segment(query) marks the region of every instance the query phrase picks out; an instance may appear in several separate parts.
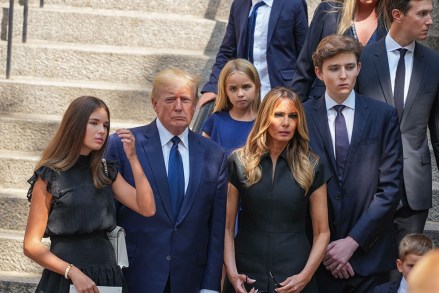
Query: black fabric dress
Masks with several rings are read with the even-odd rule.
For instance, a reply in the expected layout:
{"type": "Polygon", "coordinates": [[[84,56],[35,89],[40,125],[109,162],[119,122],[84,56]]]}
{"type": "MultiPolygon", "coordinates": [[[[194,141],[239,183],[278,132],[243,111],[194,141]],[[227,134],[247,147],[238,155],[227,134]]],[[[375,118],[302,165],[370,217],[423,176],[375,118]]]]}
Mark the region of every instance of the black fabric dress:
{"type": "MultiPolygon", "coordinates": [[[[307,195],[293,177],[286,159],[286,150],[278,157],[273,181],[272,172],[273,168],[270,156],[266,154],[261,158],[262,176],[261,180],[250,187],[245,186],[245,177],[243,168],[235,152],[228,158],[229,181],[238,189],[242,207],[239,229],[234,242],[236,263],[238,273],[245,274],[250,278],[255,279],[255,283],[247,287],[248,291],[252,286],[260,291],[274,292],[274,283],[269,276],[270,271],[278,284],[287,278],[301,272],[307,262],[311,247],[306,232],[306,221],[309,208],[309,195],[325,183],[325,176],[320,164],[316,167],[314,181],[307,195]]],[[[318,291],[314,277],[302,292],[313,293],[318,291]]],[[[235,292],[230,282],[226,279],[223,292],[235,292]]]]}
{"type": "MultiPolygon", "coordinates": [[[[106,233],[115,228],[116,224],[116,214],[111,185],[106,186],[101,189],[96,189],[93,184],[91,172],[89,168],[90,156],[81,156],[72,168],[63,172],[57,172],[44,166],[38,169],[28,181],[31,185],[28,194],[29,200],[35,183],[39,176],[47,182],[47,189],[53,197],[52,205],[44,237],[50,237],[51,243],[50,251],[63,260],[74,265],[92,279],[99,286],[123,286],[123,292],[127,292],[127,287],[122,272],[115,259],[115,253],[106,233]]],[[[36,290],[39,293],[68,293],[71,281],[66,279],[63,275],[44,269],[42,277],[36,290]]],[[[108,176],[113,182],[117,175],[117,162],[107,162],[108,176]]]]}

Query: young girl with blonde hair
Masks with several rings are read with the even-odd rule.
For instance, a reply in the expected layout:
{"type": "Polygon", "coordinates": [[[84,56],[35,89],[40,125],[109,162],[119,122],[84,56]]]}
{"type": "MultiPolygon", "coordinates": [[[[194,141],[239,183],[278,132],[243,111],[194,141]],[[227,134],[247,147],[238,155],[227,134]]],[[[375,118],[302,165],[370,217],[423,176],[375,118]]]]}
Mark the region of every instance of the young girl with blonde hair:
{"type": "Polygon", "coordinates": [[[229,154],[236,148],[243,146],[252,127],[260,104],[260,80],[256,68],[248,61],[244,59],[235,59],[229,61],[222,70],[219,77],[218,88],[218,96],[215,102],[213,113],[204,124],[202,129],[204,137],[209,137],[223,147],[229,154]]]}

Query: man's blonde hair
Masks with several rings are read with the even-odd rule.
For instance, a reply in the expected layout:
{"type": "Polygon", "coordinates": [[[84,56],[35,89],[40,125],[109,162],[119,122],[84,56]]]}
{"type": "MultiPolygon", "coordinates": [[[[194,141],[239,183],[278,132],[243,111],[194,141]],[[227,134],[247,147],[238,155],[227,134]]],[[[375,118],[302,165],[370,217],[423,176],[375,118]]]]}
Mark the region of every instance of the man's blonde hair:
{"type": "Polygon", "coordinates": [[[153,84],[151,95],[151,101],[156,102],[158,97],[161,95],[162,90],[176,85],[181,86],[186,86],[191,89],[193,101],[194,106],[198,101],[198,79],[184,70],[177,68],[173,68],[169,69],[166,69],[159,72],[154,79],[153,84]]]}

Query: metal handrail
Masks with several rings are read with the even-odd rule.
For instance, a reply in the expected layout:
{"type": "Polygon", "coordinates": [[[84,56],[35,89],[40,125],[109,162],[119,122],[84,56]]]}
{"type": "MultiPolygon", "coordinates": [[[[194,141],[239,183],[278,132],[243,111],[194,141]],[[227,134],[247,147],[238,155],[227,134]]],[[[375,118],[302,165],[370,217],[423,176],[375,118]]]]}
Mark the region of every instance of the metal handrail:
{"type": "Polygon", "coordinates": [[[27,39],[27,29],[28,11],[28,0],[24,0],[23,20],[22,40],[23,43],[26,43],[27,39]]]}
{"type": "Polygon", "coordinates": [[[6,67],[6,79],[9,79],[10,77],[11,64],[12,44],[13,23],[14,0],[10,0],[9,4],[8,23],[8,27],[7,46],[6,67]]]}
{"type": "Polygon", "coordinates": [[[210,101],[202,106],[195,114],[193,120],[191,127],[191,130],[198,133],[202,134],[202,127],[204,123],[210,115],[212,113],[214,106],[215,102],[214,101],[210,101]]]}
{"type": "MultiPolygon", "coordinates": [[[[6,68],[6,79],[10,78],[11,65],[12,53],[13,24],[14,4],[14,0],[10,0],[9,3],[8,24],[7,41],[7,45],[6,68]]],[[[28,0],[24,0],[23,3],[24,7],[23,12],[23,22],[22,39],[22,43],[26,43],[27,41],[28,12],[29,10],[28,0]]],[[[44,0],[40,0],[40,8],[44,8],[44,0]]]]}

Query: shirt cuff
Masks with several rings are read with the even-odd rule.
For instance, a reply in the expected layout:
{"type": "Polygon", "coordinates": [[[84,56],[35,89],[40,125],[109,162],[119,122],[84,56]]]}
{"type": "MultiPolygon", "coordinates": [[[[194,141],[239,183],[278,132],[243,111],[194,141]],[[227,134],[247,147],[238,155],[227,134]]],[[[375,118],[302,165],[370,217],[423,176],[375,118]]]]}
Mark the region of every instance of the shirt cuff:
{"type": "Polygon", "coordinates": [[[206,289],[201,289],[199,293],[220,293],[217,291],[206,289]]]}

